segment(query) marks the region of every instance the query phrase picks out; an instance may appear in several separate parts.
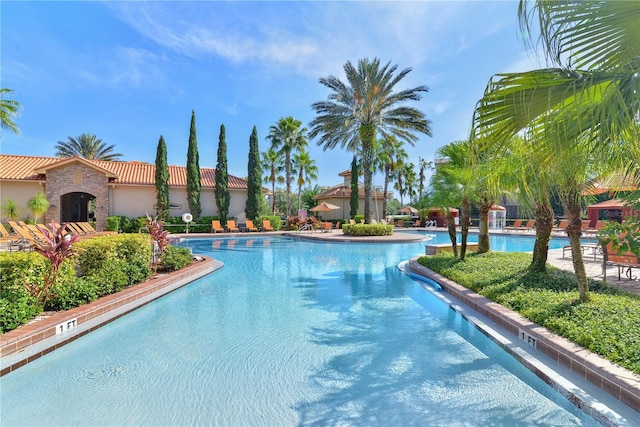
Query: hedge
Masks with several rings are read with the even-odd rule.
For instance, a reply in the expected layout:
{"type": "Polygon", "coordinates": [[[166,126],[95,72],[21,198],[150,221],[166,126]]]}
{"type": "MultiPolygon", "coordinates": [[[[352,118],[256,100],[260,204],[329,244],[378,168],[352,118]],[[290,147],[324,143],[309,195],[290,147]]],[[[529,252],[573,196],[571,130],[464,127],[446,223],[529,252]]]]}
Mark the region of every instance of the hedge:
{"type": "Polygon", "coordinates": [[[342,226],[342,230],[345,235],[358,236],[384,236],[393,234],[393,225],[373,224],[346,224],[342,226]]]}

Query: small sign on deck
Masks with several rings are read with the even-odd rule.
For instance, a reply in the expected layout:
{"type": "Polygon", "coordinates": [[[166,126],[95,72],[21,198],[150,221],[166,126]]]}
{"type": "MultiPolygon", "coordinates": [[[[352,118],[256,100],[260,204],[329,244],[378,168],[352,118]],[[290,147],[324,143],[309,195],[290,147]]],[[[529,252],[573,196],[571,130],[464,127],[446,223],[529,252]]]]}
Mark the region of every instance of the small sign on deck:
{"type": "Polygon", "coordinates": [[[61,323],[56,326],[56,335],[61,334],[75,329],[77,325],[77,318],[73,318],[61,323]]]}

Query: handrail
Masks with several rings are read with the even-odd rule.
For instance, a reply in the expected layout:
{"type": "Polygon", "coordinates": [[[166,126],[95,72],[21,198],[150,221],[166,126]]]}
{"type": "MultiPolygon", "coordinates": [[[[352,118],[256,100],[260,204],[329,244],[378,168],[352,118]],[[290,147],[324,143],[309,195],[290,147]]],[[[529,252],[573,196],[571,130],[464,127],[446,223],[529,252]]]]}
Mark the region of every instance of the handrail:
{"type": "Polygon", "coordinates": [[[313,230],[313,225],[311,224],[303,224],[298,230],[297,232],[298,234],[302,232],[302,231],[309,230],[313,230]]]}

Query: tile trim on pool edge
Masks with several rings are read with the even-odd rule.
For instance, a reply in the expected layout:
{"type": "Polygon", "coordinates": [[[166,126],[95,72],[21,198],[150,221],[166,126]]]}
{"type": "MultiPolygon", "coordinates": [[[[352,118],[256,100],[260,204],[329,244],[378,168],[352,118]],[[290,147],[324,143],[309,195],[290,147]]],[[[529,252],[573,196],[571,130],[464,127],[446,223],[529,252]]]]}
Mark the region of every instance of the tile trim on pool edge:
{"type": "MultiPolygon", "coordinates": [[[[409,262],[410,271],[438,282],[445,292],[482,316],[510,335],[508,339],[498,332],[499,337],[494,336],[492,327],[477,319],[469,319],[464,310],[438,292],[434,292],[447,302],[451,307],[473,323],[486,335],[562,394],[583,410],[591,408],[591,402],[587,402],[542,371],[543,367],[537,366],[528,359],[536,357],[529,350],[538,351],[563,368],[607,394],[633,411],[637,411],[640,406],[640,379],[637,375],[562,337],[508,309],[466,288],[423,266],[416,261],[418,257],[414,257],[409,262]],[[521,330],[536,340],[536,349],[527,347],[518,335],[521,330]]],[[[588,413],[606,424],[619,424],[603,414],[598,408],[594,407],[588,413]]],[[[428,285],[423,284],[424,288],[431,291],[428,285]]]]}
{"type": "Polygon", "coordinates": [[[4,375],[126,314],[150,302],[222,267],[223,262],[201,255],[199,260],[180,270],[153,278],[117,293],[102,297],[95,301],[69,310],[58,312],[53,315],[19,327],[0,336],[0,376],[4,375]],[[71,330],[56,335],[57,326],[73,320],[77,321],[71,330]]]}

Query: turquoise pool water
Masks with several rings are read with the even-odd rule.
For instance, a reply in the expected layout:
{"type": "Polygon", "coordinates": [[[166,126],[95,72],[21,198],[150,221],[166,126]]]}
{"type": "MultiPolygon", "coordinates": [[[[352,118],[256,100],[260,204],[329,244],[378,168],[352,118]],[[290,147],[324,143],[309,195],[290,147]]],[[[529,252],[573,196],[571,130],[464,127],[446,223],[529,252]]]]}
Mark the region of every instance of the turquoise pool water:
{"type": "Polygon", "coordinates": [[[276,236],[232,239],[194,239],[185,243],[196,253],[208,254],[225,262],[225,267],[121,318],[1,378],[0,425],[131,426],[188,425],[255,426],[324,426],[328,425],[439,426],[532,425],[561,426],[597,424],[422,287],[395,268],[398,263],[424,251],[424,243],[382,245],[306,242],[276,236]]]}
{"type": "MultiPolygon", "coordinates": [[[[491,250],[509,252],[532,252],[534,247],[535,240],[535,236],[532,232],[531,236],[521,235],[489,234],[491,250]]],[[[418,234],[433,237],[429,242],[437,244],[446,243],[450,243],[450,239],[448,233],[440,231],[422,230],[414,230],[408,229],[399,231],[403,233],[418,234]]],[[[549,243],[549,249],[557,249],[570,244],[568,238],[560,237],[552,237],[549,243]]],[[[469,242],[478,242],[477,233],[470,233],[467,240],[469,242]]],[[[458,232],[458,243],[461,235],[458,232]]]]}

